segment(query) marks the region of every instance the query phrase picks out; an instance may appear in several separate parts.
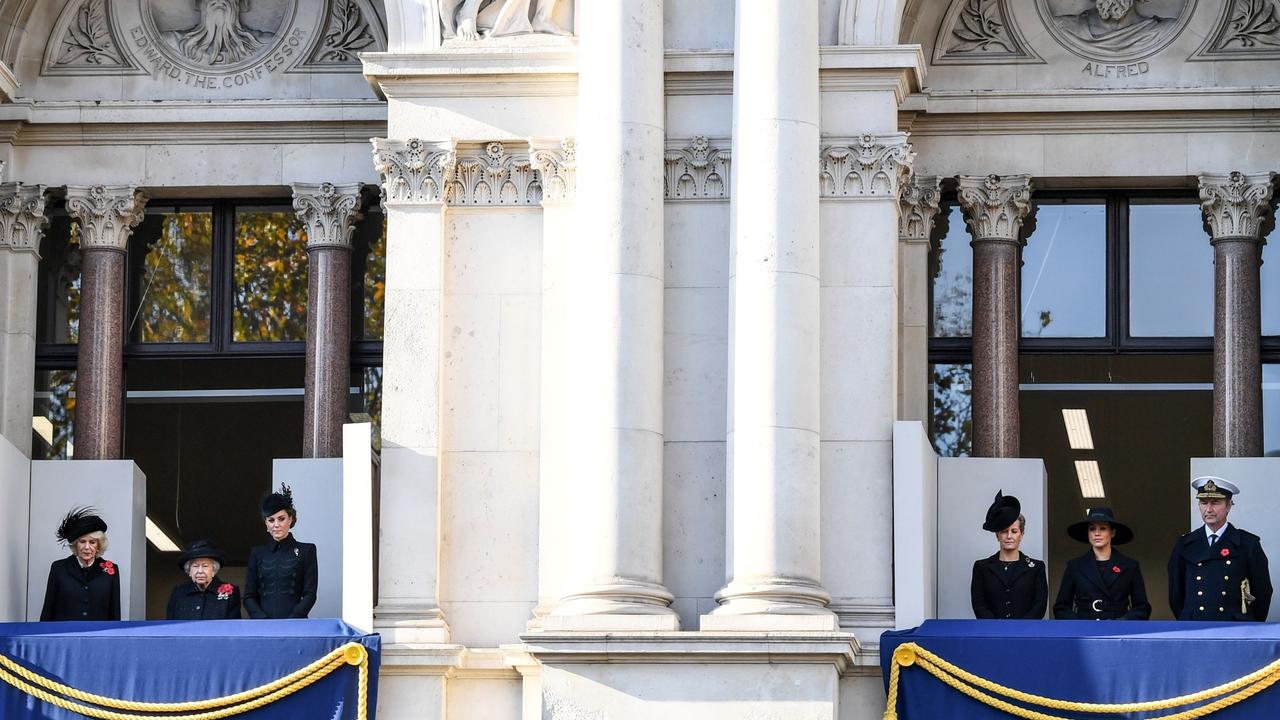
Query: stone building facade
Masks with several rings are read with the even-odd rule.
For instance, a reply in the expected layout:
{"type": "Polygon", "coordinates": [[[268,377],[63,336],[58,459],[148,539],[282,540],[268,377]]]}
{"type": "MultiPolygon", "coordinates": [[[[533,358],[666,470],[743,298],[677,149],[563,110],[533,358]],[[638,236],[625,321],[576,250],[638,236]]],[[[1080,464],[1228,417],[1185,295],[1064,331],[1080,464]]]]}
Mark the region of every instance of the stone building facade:
{"type": "MultiPolygon", "coordinates": [[[[380,718],[872,718],[883,712],[878,634],[921,616],[904,612],[904,546],[923,530],[899,516],[904,423],[943,453],[1000,459],[1044,457],[1048,474],[1046,526],[1057,531],[1094,497],[1136,512],[1164,480],[1146,477],[1099,496],[1083,488],[1091,456],[1044,450],[1069,408],[1141,418],[1145,395],[1081,396],[1130,373],[1124,392],[1184,392],[1207,457],[1261,457],[1280,445],[1264,423],[1280,349],[1280,284],[1263,261],[1280,153],[1280,3],[1275,0],[698,0],[491,0],[71,0],[42,3],[0,1],[1,192],[0,432],[30,456],[121,459],[160,439],[131,408],[168,391],[160,356],[217,368],[256,389],[298,386],[303,406],[283,421],[294,455],[335,457],[362,368],[377,387],[366,411],[380,421],[376,629],[384,639],[380,718]],[[159,260],[131,260],[149,213],[210,222],[205,325],[175,333],[159,351],[135,334],[159,260]],[[42,377],[75,369],[74,453],[42,450],[31,419],[57,390],[42,377]],[[294,293],[306,321],[293,331],[252,337],[239,318],[280,318],[253,303],[283,291],[250,283],[254,271],[307,279],[294,293]],[[292,217],[293,265],[268,254],[250,262],[241,220],[269,205],[292,217]],[[60,270],[48,240],[58,231],[76,248],[73,304],[42,290],[60,270]],[[1051,309],[1035,304],[1040,290],[1059,293],[1051,309]],[[362,333],[374,305],[382,325],[362,333]]],[[[217,451],[216,435],[181,442],[217,451]]]]}

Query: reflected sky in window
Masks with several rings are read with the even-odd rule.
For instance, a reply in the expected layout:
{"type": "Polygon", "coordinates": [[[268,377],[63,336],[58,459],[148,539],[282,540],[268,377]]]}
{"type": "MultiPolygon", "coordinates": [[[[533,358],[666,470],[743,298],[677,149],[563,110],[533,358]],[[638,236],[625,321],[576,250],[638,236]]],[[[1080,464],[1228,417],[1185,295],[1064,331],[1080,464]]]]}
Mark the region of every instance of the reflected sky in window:
{"type": "Polygon", "coordinates": [[[1129,223],[1130,335],[1134,337],[1200,337],[1213,335],[1213,250],[1203,224],[1200,207],[1195,204],[1132,204],[1130,210],[1129,223]]]}
{"type": "Polygon", "coordinates": [[[967,337],[971,335],[972,317],[972,250],[970,244],[971,239],[964,222],[962,210],[958,206],[950,208],[946,220],[948,224],[937,255],[939,268],[933,283],[931,330],[933,337],[967,337]]]}
{"type": "Polygon", "coordinates": [[[1040,205],[1037,211],[1036,226],[1024,249],[1021,284],[1022,302],[1022,333],[1024,337],[1102,337],[1106,335],[1106,206],[1101,204],[1040,205]]]}
{"type": "Polygon", "coordinates": [[[1280,336],[1280,252],[1270,243],[1280,243],[1280,233],[1273,231],[1270,236],[1269,243],[1263,247],[1261,274],[1261,314],[1262,336],[1280,336]]]}
{"type": "Polygon", "coordinates": [[[1268,457],[1280,457],[1280,364],[1263,364],[1262,369],[1264,437],[1264,455],[1268,457]]]}

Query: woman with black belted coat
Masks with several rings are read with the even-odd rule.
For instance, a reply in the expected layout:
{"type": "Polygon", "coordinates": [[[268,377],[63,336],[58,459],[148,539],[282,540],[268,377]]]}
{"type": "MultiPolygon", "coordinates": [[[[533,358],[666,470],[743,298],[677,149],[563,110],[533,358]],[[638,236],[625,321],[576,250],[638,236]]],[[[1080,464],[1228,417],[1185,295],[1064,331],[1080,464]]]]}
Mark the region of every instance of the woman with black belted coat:
{"type": "Polygon", "coordinates": [[[1110,619],[1149,620],[1151,611],[1139,562],[1115,550],[1112,546],[1127,543],[1133,539],[1133,530],[1116,519],[1110,507],[1096,507],[1088,509],[1085,519],[1071,525],[1067,530],[1069,537],[1091,545],[1091,551],[1068,561],[1054,607],[1054,616],[1058,619],[1106,620],[1110,619]]]}

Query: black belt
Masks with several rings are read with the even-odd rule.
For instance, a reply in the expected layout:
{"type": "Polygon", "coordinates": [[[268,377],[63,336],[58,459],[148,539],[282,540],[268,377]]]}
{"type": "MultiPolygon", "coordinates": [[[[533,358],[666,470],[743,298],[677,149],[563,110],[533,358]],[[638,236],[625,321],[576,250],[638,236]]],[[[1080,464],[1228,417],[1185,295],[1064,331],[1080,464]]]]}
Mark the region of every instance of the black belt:
{"type": "Polygon", "coordinates": [[[1094,599],[1086,605],[1090,610],[1097,613],[1106,612],[1127,612],[1129,607],[1127,602],[1121,602],[1109,601],[1102,599],[1094,599]]]}

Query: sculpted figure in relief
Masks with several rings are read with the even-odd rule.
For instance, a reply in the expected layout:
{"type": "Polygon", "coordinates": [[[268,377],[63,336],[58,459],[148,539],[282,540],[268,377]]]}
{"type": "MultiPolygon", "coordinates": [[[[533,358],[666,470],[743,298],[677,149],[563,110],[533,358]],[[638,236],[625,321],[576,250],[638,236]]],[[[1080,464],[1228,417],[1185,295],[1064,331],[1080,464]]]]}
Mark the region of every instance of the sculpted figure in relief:
{"type": "Polygon", "coordinates": [[[165,40],[185,57],[195,62],[209,66],[234,64],[252,57],[276,35],[272,32],[255,30],[244,24],[240,16],[248,4],[248,0],[195,0],[200,19],[195,25],[187,29],[161,33],[165,40]]]}
{"type": "Polygon", "coordinates": [[[471,41],[489,37],[534,33],[561,35],[570,35],[551,19],[558,0],[438,0],[439,14],[443,24],[443,35],[445,39],[458,38],[471,41]],[[532,21],[530,17],[530,6],[535,2],[532,21]]]}
{"type": "Polygon", "coordinates": [[[1136,46],[1148,42],[1155,35],[1169,26],[1177,23],[1176,19],[1143,14],[1134,7],[1145,0],[1096,0],[1095,7],[1079,13],[1055,16],[1055,20],[1062,31],[1074,37],[1087,45],[1101,50],[1119,52],[1131,50],[1136,46]]]}

